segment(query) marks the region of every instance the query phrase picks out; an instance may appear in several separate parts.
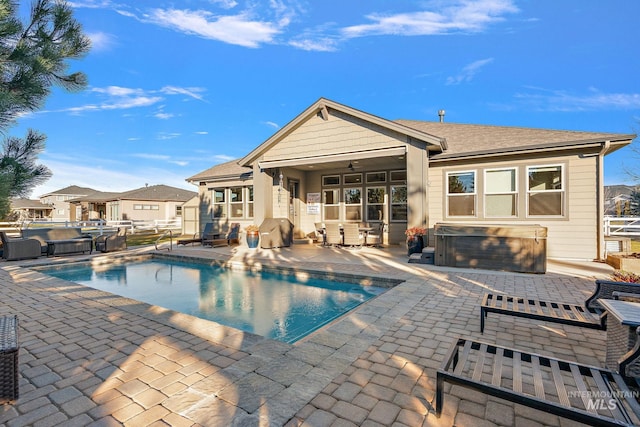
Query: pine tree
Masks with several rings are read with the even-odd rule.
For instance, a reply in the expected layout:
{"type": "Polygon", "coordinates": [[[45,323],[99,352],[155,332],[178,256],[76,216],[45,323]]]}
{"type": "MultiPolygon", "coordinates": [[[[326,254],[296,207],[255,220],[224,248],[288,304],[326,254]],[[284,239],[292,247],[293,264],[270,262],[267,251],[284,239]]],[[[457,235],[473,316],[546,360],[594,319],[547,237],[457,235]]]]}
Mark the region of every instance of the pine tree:
{"type": "MultiPolygon", "coordinates": [[[[8,128],[14,124],[20,115],[41,109],[53,86],[58,86],[69,91],[79,91],[87,86],[86,76],[80,72],[68,73],[67,60],[82,58],[90,50],[90,40],[83,34],[81,26],[73,17],[72,11],[66,2],[59,0],[36,0],[31,6],[30,20],[24,25],[18,18],[18,3],[10,0],[0,0],[0,133],[7,135],[8,128]]],[[[5,217],[9,208],[9,198],[28,195],[33,187],[47,180],[52,174],[46,166],[36,164],[38,154],[44,149],[46,136],[30,129],[25,138],[5,137],[0,155],[0,218],[5,217]]]]}

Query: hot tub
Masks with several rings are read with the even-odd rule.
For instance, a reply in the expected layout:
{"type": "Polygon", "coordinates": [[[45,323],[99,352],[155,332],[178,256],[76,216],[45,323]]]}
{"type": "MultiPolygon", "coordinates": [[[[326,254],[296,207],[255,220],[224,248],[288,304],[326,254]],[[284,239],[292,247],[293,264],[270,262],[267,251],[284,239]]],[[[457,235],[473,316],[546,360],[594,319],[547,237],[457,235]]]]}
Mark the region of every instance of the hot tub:
{"type": "Polygon", "coordinates": [[[435,265],[444,266],[488,269],[530,273],[546,273],[546,254],[547,228],[536,224],[530,225],[485,225],[438,223],[434,225],[435,253],[434,261],[435,265]]]}

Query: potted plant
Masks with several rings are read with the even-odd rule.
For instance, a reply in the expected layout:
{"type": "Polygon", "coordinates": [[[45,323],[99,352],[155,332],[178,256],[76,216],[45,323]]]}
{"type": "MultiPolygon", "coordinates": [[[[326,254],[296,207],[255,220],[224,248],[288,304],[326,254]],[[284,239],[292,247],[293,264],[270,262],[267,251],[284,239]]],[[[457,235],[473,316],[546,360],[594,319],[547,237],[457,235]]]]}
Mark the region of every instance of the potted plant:
{"type": "Polygon", "coordinates": [[[427,229],[423,227],[412,227],[405,230],[405,234],[407,237],[408,257],[413,253],[421,253],[424,247],[424,243],[423,238],[427,233],[427,229]]]}
{"type": "Polygon", "coordinates": [[[259,240],[259,227],[256,225],[251,224],[253,225],[250,225],[245,228],[246,236],[247,243],[249,248],[257,248],[259,240]]]}

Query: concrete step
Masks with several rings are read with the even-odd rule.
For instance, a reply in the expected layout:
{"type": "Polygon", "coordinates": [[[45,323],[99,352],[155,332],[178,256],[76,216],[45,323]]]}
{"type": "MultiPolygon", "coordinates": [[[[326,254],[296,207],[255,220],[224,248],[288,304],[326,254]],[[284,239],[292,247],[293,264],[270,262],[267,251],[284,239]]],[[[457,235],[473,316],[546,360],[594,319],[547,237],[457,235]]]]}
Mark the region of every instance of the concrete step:
{"type": "Polygon", "coordinates": [[[415,253],[410,255],[408,261],[409,263],[428,264],[434,264],[435,248],[431,247],[423,248],[422,253],[415,253]]]}

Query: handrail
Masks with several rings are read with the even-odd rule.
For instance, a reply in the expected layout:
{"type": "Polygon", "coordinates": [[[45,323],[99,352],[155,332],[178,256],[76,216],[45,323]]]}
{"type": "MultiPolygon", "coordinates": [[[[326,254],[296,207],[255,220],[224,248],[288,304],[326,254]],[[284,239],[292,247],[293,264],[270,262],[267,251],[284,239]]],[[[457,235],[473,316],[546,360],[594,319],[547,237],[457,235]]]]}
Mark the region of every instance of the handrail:
{"type": "Polygon", "coordinates": [[[170,240],[170,244],[168,248],[167,247],[168,251],[172,251],[172,230],[166,230],[155,242],[155,249],[158,250],[158,242],[162,239],[167,236],[168,233],[170,240]]]}

